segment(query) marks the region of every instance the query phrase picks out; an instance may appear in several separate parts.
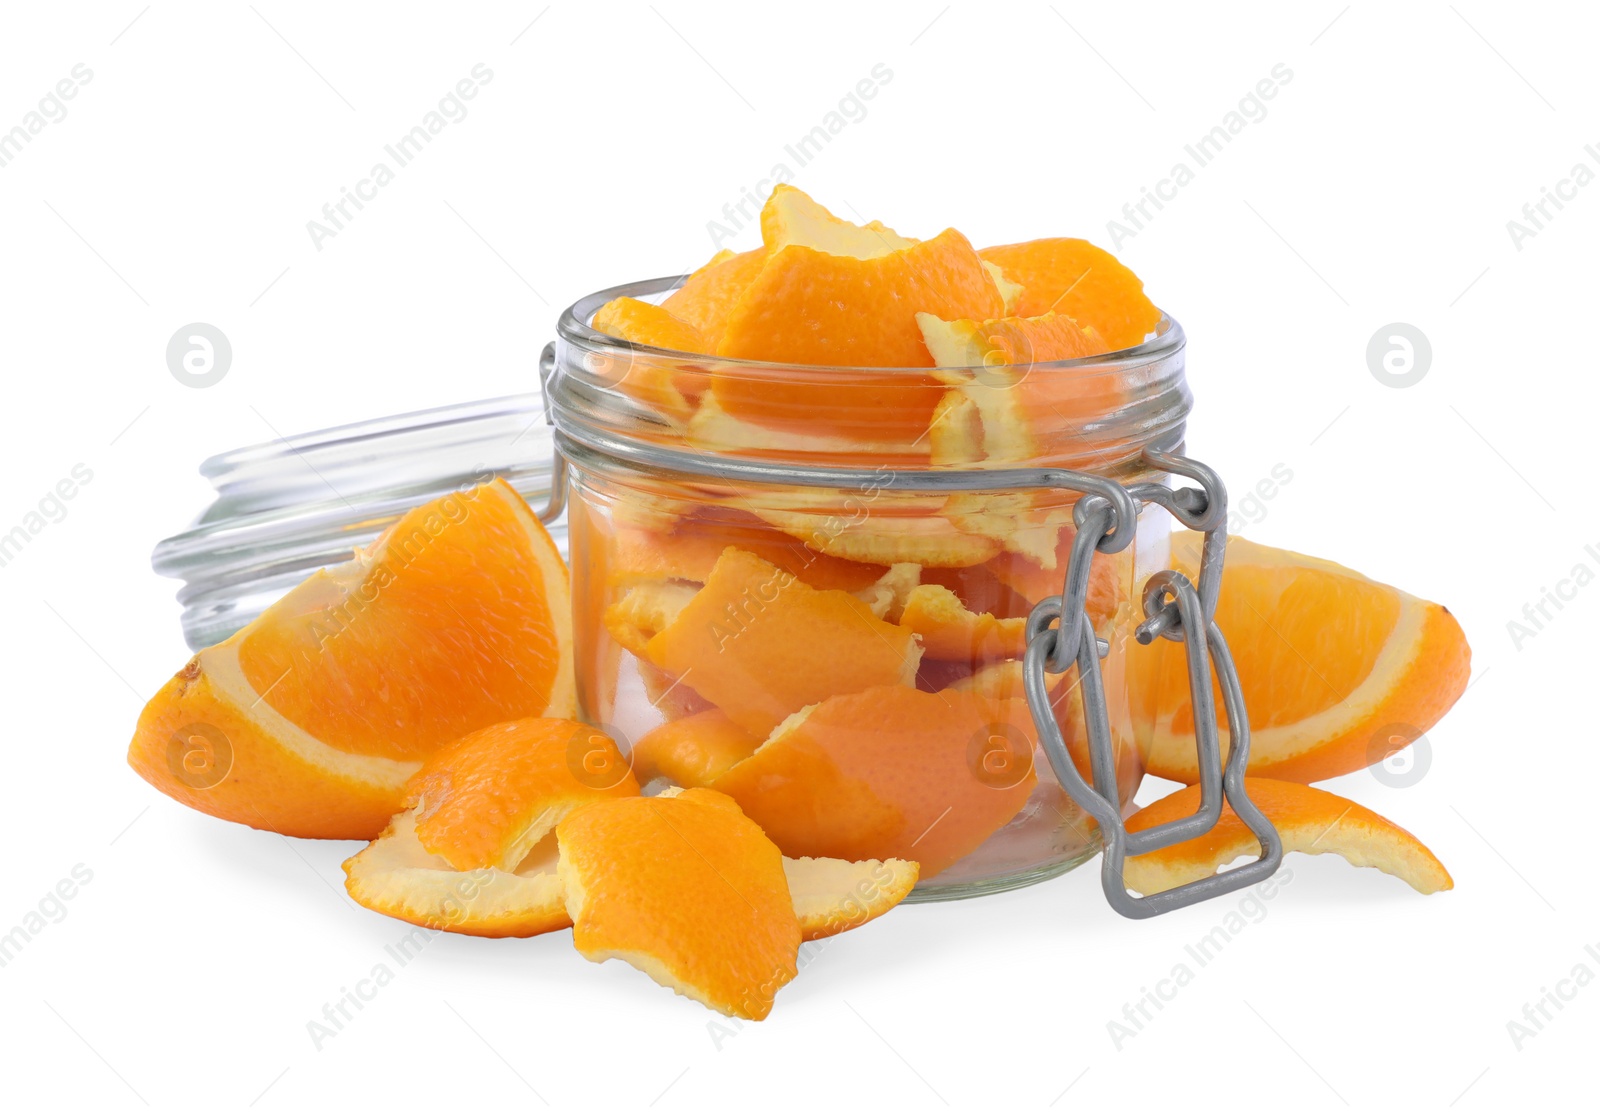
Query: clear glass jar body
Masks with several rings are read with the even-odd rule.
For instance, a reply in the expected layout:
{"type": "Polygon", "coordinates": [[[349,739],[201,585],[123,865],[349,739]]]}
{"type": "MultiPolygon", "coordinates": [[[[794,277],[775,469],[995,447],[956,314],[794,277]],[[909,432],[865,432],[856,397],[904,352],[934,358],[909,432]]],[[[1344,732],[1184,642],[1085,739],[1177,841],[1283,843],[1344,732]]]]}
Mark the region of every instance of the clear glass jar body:
{"type": "MultiPolygon", "coordinates": [[[[903,369],[796,367],[686,355],[629,345],[589,329],[591,314],[614,295],[657,300],[673,287],[668,279],[600,292],[563,315],[547,392],[559,447],[571,467],[569,534],[581,714],[634,748],[637,772],[687,786],[709,786],[731,794],[789,856],[902,857],[923,862],[917,898],[956,898],[1030,883],[1063,872],[1098,852],[1095,827],[1053,779],[1022,692],[1023,623],[1034,604],[1061,591],[1077,494],[1053,489],[940,490],[938,473],[1045,467],[1081,471],[1126,484],[1161,480],[1141,460],[1145,446],[1178,447],[1190,401],[1183,377],[1183,332],[1169,319],[1145,346],[1098,359],[1015,368],[903,369]]],[[[1122,804],[1128,805],[1143,775],[1134,734],[1139,715],[1127,677],[1143,579],[1166,563],[1167,518],[1156,509],[1143,514],[1132,545],[1094,560],[1088,612],[1109,650],[1102,662],[1122,804]]],[[[1053,713],[1081,770],[1088,774],[1075,672],[1066,673],[1052,690],[1053,713]]]]}

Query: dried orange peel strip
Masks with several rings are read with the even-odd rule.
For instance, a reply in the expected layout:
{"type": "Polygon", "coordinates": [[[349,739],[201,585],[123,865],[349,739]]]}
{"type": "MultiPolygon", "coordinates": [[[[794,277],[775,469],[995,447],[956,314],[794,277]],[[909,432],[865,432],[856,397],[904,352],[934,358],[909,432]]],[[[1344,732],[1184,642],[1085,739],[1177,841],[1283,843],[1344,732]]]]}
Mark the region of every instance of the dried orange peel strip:
{"type": "Polygon", "coordinates": [[[643,648],[648,661],[682,679],[752,734],[764,737],[792,712],[830,696],[884,684],[913,684],[921,651],[910,631],[875,617],[867,603],[844,591],[819,591],[754,555],[732,547],[724,551],[703,586],[643,648]]]}
{"type": "Polygon", "coordinates": [[[423,848],[461,871],[491,867],[512,871],[564,815],[579,805],[614,796],[636,796],[640,790],[627,761],[607,734],[582,723],[559,719],[524,719],[486,727],[432,754],[407,786],[407,806],[414,809],[416,837],[423,848]]]}
{"type": "Polygon", "coordinates": [[[643,582],[669,578],[703,584],[725,548],[732,546],[748,551],[789,572],[813,587],[857,592],[878,583],[888,570],[884,565],[866,564],[834,558],[807,548],[801,541],[772,527],[753,514],[727,510],[706,510],[683,521],[669,531],[653,531],[634,526],[621,526],[609,544],[605,566],[606,581],[612,586],[627,587],[643,582]]]}
{"type": "Polygon", "coordinates": [[[727,1015],[759,1020],[769,1014],[776,991],[794,977],[801,934],[779,850],[733,801],[715,792],[692,788],[675,797],[633,798],[581,809],[566,817],[557,828],[560,875],[577,950],[593,962],[620,958],[661,984],[727,1015]]]}
{"type": "Polygon", "coordinates": [[[187,805],[225,819],[294,836],[371,839],[381,832],[402,803],[405,783],[426,755],[470,731],[504,720],[540,715],[567,716],[576,710],[570,602],[565,563],[526,503],[505,483],[498,481],[417,507],[347,564],[316,573],[233,637],[196,655],[144,708],[127,760],[149,783],[187,805]]]}
{"type": "MultiPolygon", "coordinates": [[[[1335,777],[1381,761],[1434,725],[1465,690],[1470,670],[1470,649],[1458,622],[1447,609],[1371,579],[1337,564],[1233,537],[1229,543],[1216,617],[1236,663],[1252,726],[1249,774],[1305,782],[1335,777]]],[[[1162,639],[1134,655],[1131,681],[1150,701],[1152,721],[1140,725],[1146,768],[1157,775],[1188,784],[1198,780],[1192,719],[1181,645],[1162,639]]],[[[1197,574],[1201,543],[1200,535],[1184,531],[1172,537],[1172,564],[1192,577],[1197,574]]]]}
{"type": "MultiPolygon", "coordinates": [[[[1453,888],[1452,878],[1433,853],[1410,833],[1357,803],[1320,789],[1296,783],[1253,777],[1245,778],[1246,793],[1280,833],[1285,851],[1310,854],[1335,853],[1357,866],[1374,868],[1403,880],[1423,895],[1453,888]]],[[[1219,867],[1240,858],[1259,854],[1259,843],[1230,807],[1226,808],[1213,830],[1197,838],[1126,860],[1123,875],[1128,887],[1144,896],[1214,874],[1219,867]]],[[[1129,831],[1140,831],[1196,812],[1199,802],[1199,786],[1182,789],[1144,808],[1126,821],[1129,831]]]]}

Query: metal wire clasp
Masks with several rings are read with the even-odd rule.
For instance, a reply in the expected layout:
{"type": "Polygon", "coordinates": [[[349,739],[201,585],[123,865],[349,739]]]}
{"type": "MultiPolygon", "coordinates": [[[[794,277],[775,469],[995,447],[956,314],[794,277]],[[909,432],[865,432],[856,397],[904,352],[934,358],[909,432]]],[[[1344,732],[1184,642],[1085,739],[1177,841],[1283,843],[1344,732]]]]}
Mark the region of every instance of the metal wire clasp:
{"type": "Polygon", "coordinates": [[[1223,636],[1214,619],[1226,547],[1226,490],[1214,470],[1180,455],[1147,449],[1143,455],[1151,467],[1198,482],[1200,486],[1174,489],[1155,483],[1116,489],[1121,498],[1097,492],[1081,496],[1074,510],[1077,532],[1066,568],[1062,596],[1041,601],[1029,615],[1024,670],[1025,691],[1044,751],[1059,782],[1077,804],[1097,821],[1103,839],[1102,884],[1108,903],[1125,917],[1146,918],[1252,885],[1275,872],[1282,860],[1282,843],[1277,831],[1247,796],[1244,783],[1250,744],[1249,726],[1237,672],[1223,636]],[[1198,588],[1183,574],[1171,570],[1154,573],[1144,585],[1142,601],[1146,617],[1135,632],[1144,646],[1159,636],[1185,643],[1202,800],[1196,814],[1132,833],[1122,820],[1107,706],[1099,659],[1104,652],[1084,608],[1093,553],[1121,551],[1131,541],[1137,502],[1160,504],[1187,527],[1205,533],[1198,588]],[[1221,817],[1224,800],[1258,839],[1261,856],[1244,866],[1144,897],[1131,896],[1123,879],[1124,859],[1189,840],[1210,831],[1221,817]],[[1086,783],[1068,752],[1052,710],[1046,675],[1062,672],[1077,666],[1093,785],[1086,783]],[[1212,683],[1213,668],[1220,685],[1231,743],[1225,769],[1222,763],[1212,683]]]}

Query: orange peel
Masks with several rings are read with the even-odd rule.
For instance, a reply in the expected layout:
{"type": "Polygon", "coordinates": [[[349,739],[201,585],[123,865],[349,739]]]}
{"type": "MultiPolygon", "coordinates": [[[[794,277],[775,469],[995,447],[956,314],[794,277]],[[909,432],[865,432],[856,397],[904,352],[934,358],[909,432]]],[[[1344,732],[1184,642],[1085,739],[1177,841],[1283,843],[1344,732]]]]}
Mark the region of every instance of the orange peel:
{"type": "Polygon", "coordinates": [[[994,701],[966,691],[924,692],[911,687],[889,686],[838,696],[801,710],[783,722],[752,755],[717,777],[712,786],[733,797],[790,857],[823,856],[852,860],[899,858],[918,861],[924,877],[934,875],[977,847],[1020,810],[1037,780],[1030,743],[1009,768],[984,763],[994,735],[1012,736],[1032,724],[1020,700],[994,701]]]}
{"type": "Polygon", "coordinates": [[[813,941],[854,929],[881,916],[898,904],[910,893],[920,875],[917,862],[896,859],[855,861],[806,857],[795,859],[785,857],[783,863],[791,899],[800,927],[802,941],[813,941]]]}
{"type": "MultiPolygon", "coordinates": [[[[1358,867],[1372,867],[1403,880],[1423,895],[1453,888],[1453,880],[1434,854],[1410,833],[1360,804],[1312,786],[1248,776],[1245,781],[1247,795],[1270,821],[1283,839],[1284,851],[1310,854],[1335,853],[1358,867]]],[[[1230,807],[1225,806],[1222,817],[1208,834],[1124,861],[1123,877],[1128,887],[1145,896],[1214,874],[1219,867],[1237,859],[1259,855],[1260,844],[1230,807]]],[[[1129,831],[1140,831],[1196,812],[1199,804],[1200,787],[1191,785],[1157,801],[1126,820],[1129,831]]]]}
{"type": "Polygon", "coordinates": [[[979,253],[984,260],[998,265],[1007,279],[1022,286],[1024,291],[1010,311],[1021,316],[1037,316],[1054,310],[1096,330],[1109,345],[1108,350],[1119,350],[1140,344],[1159,324],[1161,313],[1143,292],[1143,282],[1114,256],[1084,240],[1069,238],[1045,238],[1013,244],[983,248],[979,253]]]}
{"type": "Polygon", "coordinates": [[[844,591],[820,591],[751,553],[730,547],[722,554],[705,583],[642,648],[646,660],[682,679],[739,725],[762,738],[794,711],[830,696],[884,684],[913,683],[921,653],[910,631],[876,618],[868,604],[844,591]]]}
{"type": "Polygon", "coordinates": [[[591,962],[621,959],[661,984],[727,1015],[760,1020],[769,1013],[777,990],[794,978],[801,933],[779,850],[733,801],[703,789],[691,789],[673,797],[623,799],[580,809],[564,818],[557,828],[558,874],[563,885],[576,948],[591,962]]]}

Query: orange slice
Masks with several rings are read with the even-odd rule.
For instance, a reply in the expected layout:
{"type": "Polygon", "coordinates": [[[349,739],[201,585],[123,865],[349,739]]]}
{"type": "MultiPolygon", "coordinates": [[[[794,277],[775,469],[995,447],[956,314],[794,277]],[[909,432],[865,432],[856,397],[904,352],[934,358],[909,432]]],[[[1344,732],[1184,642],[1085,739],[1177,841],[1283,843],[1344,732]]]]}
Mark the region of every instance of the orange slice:
{"type": "Polygon", "coordinates": [[[591,726],[565,719],[524,719],[490,726],[433,753],[407,786],[407,806],[415,810],[415,833],[422,847],[461,871],[491,867],[512,870],[564,815],[579,805],[610,796],[636,796],[640,790],[627,762],[609,736],[591,726]]]}
{"type": "Polygon", "coordinates": [[[984,661],[1021,656],[1026,648],[1025,617],[998,618],[989,613],[975,613],[967,608],[953,591],[937,584],[923,584],[910,591],[899,619],[901,625],[918,635],[925,655],[934,659],[984,661]]]}
{"type": "Polygon", "coordinates": [[[371,839],[401,806],[406,781],[430,752],[472,731],[500,721],[531,716],[569,717],[576,711],[568,573],[553,543],[518,494],[499,480],[413,509],[349,563],[316,573],[226,642],[201,651],[145,706],[129,749],[129,762],[144,779],[181,802],[221,818],[296,836],[371,839]]]}
{"type": "Polygon", "coordinates": [[[645,659],[682,679],[751,733],[763,738],[792,712],[832,696],[880,685],[914,682],[920,652],[910,631],[876,618],[868,605],[845,591],[819,591],[754,555],[731,547],[722,554],[703,587],[644,646],[645,659]]]}
{"type": "Polygon", "coordinates": [[[1158,325],[1162,315],[1144,293],[1141,279],[1109,253],[1081,239],[1047,238],[987,248],[978,253],[984,260],[998,265],[1008,280],[1020,284],[1024,292],[1010,311],[1020,316],[1037,316],[1053,310],[1097,331],[1113,351],[1139,345],[1158,325]]]}
{"type": "Polygon", "coordinates": [[[836,859],[803,857],[798,859],[784,858],[783,865],[792,902],[800,927],[802,941],[812,941],[851,930],[881,916],[898,904],[910,893],[920,875],[917,862],[894,859],[851,862],[836,859]]]}
{"type": "Polygon", "coordinates": [[[400,813],[376,840],[344,863],[347,891],[358,904],[388,916],[429,929],[485,937],[529,937],[570,926],[564,891],[556,871],[557,856],[554,835],[542,839],[512,871],[492,867],[459,871],[442,857],[429,853],[416,838],[414,811],[400,813]]]}
{"type": "Polygon", "coordinates": [[[660,777],[683,787],[708,787],[717,776],[753,753],[761,740],[731,721],[723,711],[714,708],[663,724],[643,736],[635,745],[631,754],[635,776],[645,784],[660,777]]]}
{"type": "Polygon", "coordinates": [[[715,351],[733,307],[765,263],[766,252],[763,248],[737,254],[724,250],[693,274],[661,304],[664,309],[694,327],[705,339],[708,351],[715,351]]]}
{"type": "Polygon", "coordinates": [[[822,428],[847,439],[909,441],[924,435],[941,392],[933,378],[908,369],[932,366],[915,321],[917,311],[949,318],[991,318],[1003,313],[1003,298],[970,243],[952,228],[927,241],[912,242],[880,226],[861,228],[835,218],[796,190],[776,190],[763,213],[763,226],[778,228],[764,266],[733,309],[717,353],[728,358],[795,364],[774,375],[754,368],[714,374],[711,392],[724,412],[741,420],[803,433],[822,428]],[[898,373],[872,374],[859,368],[899,368],[898,373]],[[829,368],[807,374],[804,365],[829,368]]]}
{"type": "MultiPolygon", "coordinates": [[[[1452,888],[1453,880],[1434,854],[1411,834],[1357,803],[1323,790],[1301,784],[1260,778],[1245,778],[1246,793],[1281,834],[1285,853],[1335,853],[1357,866],[1372,867],[1403,880],[1423,895],[1452,888]]],[[[1220,820],[1206,835],[1125,861],[1123,877],[1129,887],[1142,895],[1162,891],[1215,873],[1219,867],[1237,859],[1259,855],[1259,842],[1227,805],[1220,820]]],[[[1129,831],[1138,831],[1194,813],[1199,806],[1199,786],[1190,786],[1157,801],[1126,820],[1129,831]]]]}
{"type": "Polygon", "coordinates": [[[782,856],[763,831],[723,795],[693,788],[677,796],[618,800],[577,810],[558,825],[559,867],[577,950],[594,963],[621,958],[659,983],[725,1014],[750,1019],[763,1019],[770,1011],[776,991],[794,977],[801,930],[786,882],[782,856]]]}
{"type": "Polygon", "coordinates": [[[1007,768],[988,761],[993,738],[1030,726],[1025,705],[1016,700],[994,701],[961,690],[931,693],[894,685],[835,697],[791,715],[750,757],[732,766],[713,782],[716,789],[732,796],[790,857],[825,856],[849,860],[902,858],[920,862],[923,877],[934,875],[971,851],[1019,812],[1036,782],[1029,745],[1025,758],[1007,768]]]}
{"type": "MultiPolygon", "coordinates": [[[[1251,726],[1250,774],[1306,783],[1341,775],[1383,760],[1434,725],[1464,691],[1470,670],[1470,649],[1458,622],[1447,609],[1366,577],[1337,564],[1233,537],[1229,543],[1216,617],[1236,662],[1251,726]]],[[[1156,775],[1190,784],[1198,778],[1183,645],[1163,639],[1136,651],[1133,682],[1149,688],[1153,719],[1141,738],[1147,768],[1156,775]]],[[[1193,578],[1197,573],[1202,537],[1183,531],[1172,536],[1172,564],[1193,578]]]]}
{"type": "MultiPolygon", "coordinates": [[[[677,365],[669,356],[641,351],[601,376],[609,385],[681,422],[689,419],[693,409],[693,399],[703,392],[708,380],[705,370],[692,364],[677,365]]],[[[633,343],[672,352],[708,353],[713,349],[709,340],[692,325],[672,315],[666,308],[626,296],[607,303],[592,318],[593,329],[633,343]]]]}

